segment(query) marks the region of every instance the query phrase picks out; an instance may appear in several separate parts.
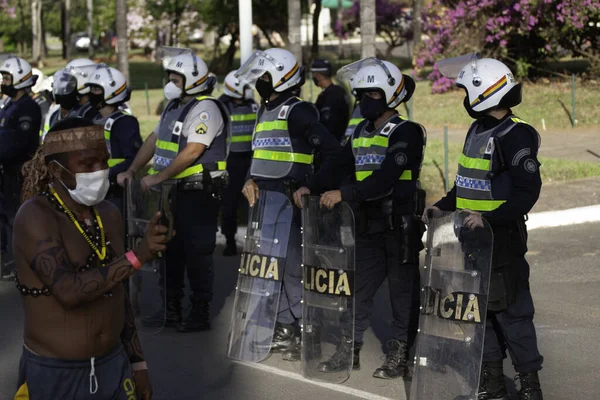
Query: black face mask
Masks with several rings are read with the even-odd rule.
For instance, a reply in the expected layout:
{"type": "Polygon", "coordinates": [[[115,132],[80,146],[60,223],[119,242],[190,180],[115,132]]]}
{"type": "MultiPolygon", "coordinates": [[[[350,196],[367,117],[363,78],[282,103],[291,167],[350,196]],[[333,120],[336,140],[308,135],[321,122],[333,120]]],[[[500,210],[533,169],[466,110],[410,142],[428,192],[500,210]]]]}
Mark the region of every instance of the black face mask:
{"type": "Polygon", "coordinates": [[[11,98],[16,96],[18,89],[16,89],[11,85],[6,85],[2,84],[1,87],[1,92],[11,98]]]}
{"type": "Polygon", "coordinates": [[[319,86],[319,81],[318,79],[313,77],[312,79],[313,81],[316,86],[319,86]]]}
{"type": "Polygon", "coordinates": [[[270,81],[266,81],[262,79],[260,79],[256,82],[255,87],[261,98],[265,99],[269,99],[270,95],[274,93],[274,89],[271,82],[270,81]]]}
{"type": "Polygon", "coordinates": [[[93,108],[98,109],[103,108],[105,104],[104,101],[104,94],[99,94],[89,93],[88,95],[90,104],[93,108]]]}
{"type": "Polygon", "coordinates": [[[465,98],[463,104],[470,117],[474,119],[478,119],[485,115],[485,112],[478,112],[472,109],[471,105],[470,104],[468,96],[465,96],[465,98]]]}
{"type": "Polygon", "coordinates": [[[56,103],[60,105],[62,109],[71,110],[77,106],[79,102],[79,98],[77,92],[72,93],[64,95],[55,95],[55,99],[56,103]]]}
{"type": "Polygon", "coordinates": [[[388,108],[384,97],[379,98],[378,100],[366,95],[362,95],[359,105],[361,114],[364,118],[370,121],[374,121],[378,119],[388,108]]]}

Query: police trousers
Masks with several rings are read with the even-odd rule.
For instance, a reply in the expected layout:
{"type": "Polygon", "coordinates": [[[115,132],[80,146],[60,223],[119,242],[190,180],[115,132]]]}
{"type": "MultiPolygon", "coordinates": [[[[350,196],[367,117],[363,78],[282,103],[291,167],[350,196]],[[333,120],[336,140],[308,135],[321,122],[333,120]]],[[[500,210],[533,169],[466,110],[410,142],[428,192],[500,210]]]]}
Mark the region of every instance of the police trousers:
{"type": "Polygon", "coordinates": [[[245,152],[241,153],[230,153],[227,160],[227,168],[229,179],[227,187],[224,192],[222,203],[222,214],[221,231],[228,241],[233,241],[237,230],[237,217],[238,207],[241,203],[244,207],[248,207],[247,201],[243,195],[242,191],[246,178],[247,172],[250,167],[252,159],[252,152],[245,152]]]}
{"type": "Polygon", "coordinates": [[[176,235],[168,245],[166,256],[166,281],[167,297],[181,299],[184,295],[184,274],[186,270],[192,294],[192,301],[201,301],[210,302],[213,297],[213,281],[214,277],[213,264],[213,253],[216,245],[217,217],[219,202],[206,190],[183,190],[177,186],[174,230],[176,231],[176,235]]]}
{"type": "MultiPolygon", "coordinates": [[[[282,290],[279,302],[277,320],[278,323],[291,325],[299,321],[302,317],[302,303],[301,303],[303,291],[302,284],[302,256],[301,215],[300,209],[294,207],[294,209],[287,250],[282,281],[282,290]]],[[[287,195],[293,192],[293,189],[286,186],[282,180],[258,180],[257,184],[261,190],[279,192],[287,195]]]]}
{"type": "Polygon", "coordinates": [[[356,239],[355,296],[355,325],[354,338],[356,342],[362,343],[364,334],[370,324],[375,295],[387,276],[392,313],[392,337],[397,340],[406,341],[410,347],[414,343],[417,331],[420,299],[419,295],[420,279],[418,263],[401,263],[401,257],[402,247],[399,242],[397,231],[387,230],[379,233],[358,233],[356,239]]]}
{"type": "Polygon", "coordinates": [[[513,279],[518,280],[514,286],[520,288],[513,299],[504,311],[488,312],[486,324],[483,361],[488,362],[501,360],[506,358],[506,350],[509,351],[515,371],[519,373],[535,372],[542,369],[543,358],[539,353],[535,328],[533,323],[534,311],[534,306],[529,287],[530,266],[523,256],[519,256],[510,265],[503,267],[514,269],[513,279]]]}

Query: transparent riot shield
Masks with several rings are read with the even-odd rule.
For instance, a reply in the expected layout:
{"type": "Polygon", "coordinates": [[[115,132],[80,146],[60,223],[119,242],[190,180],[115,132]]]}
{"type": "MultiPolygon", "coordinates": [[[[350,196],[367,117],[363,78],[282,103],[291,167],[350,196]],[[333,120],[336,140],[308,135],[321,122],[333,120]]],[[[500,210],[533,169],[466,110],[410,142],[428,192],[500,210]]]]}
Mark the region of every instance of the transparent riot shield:
{"type": "Polygon", "coordinates": [[[482,226],[471,230],[465,227],[463,222],[468,213],[461,211],[430,219],[428,227],[425,264],[421,268],[421,311],[410,400],[431,400],[476,399],[482,358],[493,246],[493,233],[485,219],[482,226]]]}
{"type": "MultiPolygon", "coordinates": [[[[164,286],[165,272],[165,253],[160,257],[143,265],[140,270],[129,278],[129,293],[134,313],[136,317],[136,324],[138,331],[146,333],[158,333],[164,327],[166,320],[166,294],[164,286]]],[[[150,220],[159,209],[159,203],[162,207],[163,214],[170,214],[171,206],[175,192],[173,183],[163,183],[159,190],[151,190],[145,193],[142,192],[139,181],[128,182],[125,194],[125,214],[127,234],[127,249],[134,249],[140,242],[149,226],[150,220]]]]}
{"type": "Polygon", "coordinates": [[[303,201],[302,219],[303,255],[303,315],[302,338],[302,375],[309,379],[341,384],[350,377],[353,362],[354,304],[355,229],[353,210],[344,202],[338,204],[331,210],[320,206],[320,198],[304,196],[303,201]]]}
{"type": "Polygon", "coordinates": [[[236,289],[228,347],[228,357],[238,360],[254,362],[260,362],[268,358],[276,322],[289,236],[292,223],[293,207],[286,195],[278,192],[260,191],[258,201],[250,210],[245,243],[240,265],[236,289]]]}

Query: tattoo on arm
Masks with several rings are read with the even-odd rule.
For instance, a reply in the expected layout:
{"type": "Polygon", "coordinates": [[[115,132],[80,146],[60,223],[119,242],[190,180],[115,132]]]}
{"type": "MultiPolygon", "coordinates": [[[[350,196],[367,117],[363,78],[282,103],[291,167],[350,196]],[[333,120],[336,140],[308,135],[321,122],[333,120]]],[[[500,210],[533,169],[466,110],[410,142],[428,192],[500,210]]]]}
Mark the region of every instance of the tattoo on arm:
{"type": "Polygon", "coordinates": [[[139,362],[145,361],[144,356],[135,323],[135,319],[131,303],[127,291],[125,291],[125,321],[122,333],[121,334],[121,340],[128,356],[131,364],[139,362]]]}
{"type": "Polygon", "coordinates": [[[38,241],[38,247],[46,247],[46,249],[38,253],[33,259],[30,266],[42,282],[60,302],[67,306],[75,307],[81,304],[93,301],[114,288],[133,273],[133,267],[124,256],[119,257],[105,267],[101,268],[96,268],[81,272],[77,272],[76,268],[68,259],[64,248],[60,242],[57,246],[47,248],[47,242],[41,245],[38,241]]]}

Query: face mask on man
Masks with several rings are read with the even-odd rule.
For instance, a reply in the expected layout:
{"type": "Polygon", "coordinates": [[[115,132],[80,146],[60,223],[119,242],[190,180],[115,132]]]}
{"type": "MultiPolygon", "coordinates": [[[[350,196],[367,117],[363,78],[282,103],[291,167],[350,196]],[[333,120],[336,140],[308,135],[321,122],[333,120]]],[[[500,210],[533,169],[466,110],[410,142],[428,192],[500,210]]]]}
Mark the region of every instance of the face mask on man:
{"type": "Polygon", "coordinates": [[[61,181],[64,187],[68,190],[69,194],[74,201],[80,204],[88,206],[95,206],[104,200],[110,187],[109,178],[109,169],[106,169],[88,173],[78,173],[74,174],[64,167],[59,162],[55,161],[60,167],[74,176],[76,181],[76,185],[75,189],[70,189],[61,181]]]}
{"type": "Polygon", "coordinates": [[[267,81],[259,78],[255,85],[257,91],[261,97],[261,98],[265,99],[269,99],[270,96],[274,93],[274,89],[272,83],[269,81],[267,81]]]}
{"type": "Polygon", "coordinates": [[[388,109],[386,101],[383,95],[380,99],[375,99],[365,94],[361,98],[359,105],[361,114],[364,118],[370,121],[374,121],[378,119],[388,109]]]}
{"type": "Polygon", "coordinates": [[[165,97],[169,100],[173,100],[181,98],[182,94],[183,93],[181,88],[177,87],[173,82],[170,82],[165,85],[164,90],[165,97]]]}
{"type": "Polygon", "coordinates": [[[79,97],[77,93],[78,92],[73,92],[73,93],[61,95],[57,94],[55,96],[56,103],[60,105],[63,109],[67,110],[71,110],[75,108],[79,103],[79,97]]]}
{"type": "Polygon", "coordinates": [[[16,89],[11,85],[6,85],[2,84],[1,86],[0,84],[0,90],[2,93],[3,94],[11,98],[16,96],[16,94],[18,90],[16,89]]]}
{"type": "Polygon", "coordinates": [[[104,95],[103,93],[99,94],[89,93],[88,98],[89,96],[89,102],[91,106],[95,109],[99,109],[103,107],[104,105],[104,95]]]}

